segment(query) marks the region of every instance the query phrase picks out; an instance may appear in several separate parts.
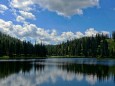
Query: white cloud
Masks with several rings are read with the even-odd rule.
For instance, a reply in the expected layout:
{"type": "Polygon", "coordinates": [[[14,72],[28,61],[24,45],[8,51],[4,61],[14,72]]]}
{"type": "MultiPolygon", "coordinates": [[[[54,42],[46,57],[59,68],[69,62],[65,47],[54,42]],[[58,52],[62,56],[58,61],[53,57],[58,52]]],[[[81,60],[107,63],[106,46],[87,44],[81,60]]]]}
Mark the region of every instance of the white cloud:
{"type": "MultiPolygon", "coordinates": [[[[46,30],[42,28],[40,28],[33,24],[28,24],[26,23],[21,26],[22,25],[16,25],[14,24],[10,21],[5,21],[1,19],[0,20],[0,31],[1,31],[12,36],[19,38],[22,40],[29,40],[27,39],[31,40],[35,41],[35,40],[39,43],[43,42],[44,43],[48,44],[53,43],[55,44],[60,43],[64,41],[70,40],[83,37],[85,36],[89,36],[88,37],[93,35],[94,36],[98,33],[109,34],[109,32],[105,31],[98,32],[98,30],[97,32],[94,28],[90,28],[84,32],[86,33],[84,34],[80,32],[74,32],[76,33],[70,32],[63,32],[59,35],[57,31],[55,29],[51,30],[46,30]]],[[[20,18],[19,21],[21,20],[20,18]]],[[[23,18],[22,19],[23,21],[23,18]]]]}
{"type": "Polygon", "coordinates": [[[56,36],[57,35],[57,31],[54,29],[53,31],[52,29],[51,36],[56,36]]]}
{"type": "Polygon", "coordinates": [[[8,2],[10,2],[10,4],[11,10],[16,17],[16,21],[18,22],[27,23],[26,19],[34,19],[35,21],[36,18],[34,14],[33,15],[32,10],[34,10],[34,4],[32,0],[19,0],[21,1],[16,0],[12,0],[8,2]]]}
{"type": "Polygon", "coordinates": [[[12,22],[10,21],[5,22],[4,20],[0,19],[0,31],[1,31],[8,34],[12,31],[12,22]]]}
{"type": "Polygon", "coordinates": [[[86,30],[85,35],[86,36],[91,37],[89,36],[94,36],[99,32],[97,31],[93,28],[90,28],[86,30]]]}
{"type": "Polygon", "coordinates": [[[76,32],[77,39],[78,38],[84,37],[83,33],[79,32],[76,32]]]}
{"type": "Polygon", "coordinates": [[[64,32],[61,34],[61,38],[66,41],[67,40],[73,39],[75,35],[74,34],[73,32],[64,32]]]}
{"type": "Polygon", "coordinates": [[[35,19],[35,15],[32,14],[32,13],[24,11],[19,11],[20,15],[26,19],[35,19]]]}
{"type": "Polygon", "coordinates": [[[41,8],[45,9],[49,9],[47,10],[55,12],[59,15],[60,15],[64,16],[69,17],[76,14],[80,15],[83,14],[83,10],[89,7],[92,7],[100,5],[99,4],[99,0],[33,0],[34,3],[38,4],[41,8]]]}
{"type": "Polygon", "coordinates": [[[10,5],[14,8],[25,11],[29,11],[32,10],[31,6],[34,5],[33,0],[19,0],[21,1],[17,0],[11,0],[10,5]]]}
{"type": "Polygon", "coordinates": [[[79,15],[83,14],[83,10],[90,7],[99,6],[99,0],[19,0],[21,1],[15,0],[11,0],[10,4],[11,4],[12,7],[17,9],[25,11],[29,11],[33,10],[32,6],[36,5],[36,4],[43,9],[46,9],[50,11],[55,12],[59,15],[65,16],[66,17],[70,17],[77,14],[79,15]]]}
{"type": "MultiPolygon", "coordinates": [[[[42,9],[46,9],[52,12],[56,12],[59,15],[66,17],[70,17],[77,14],[79,15],[83,14],[83,10],[90,7],[98,6],[99,4],[99,0],[19,0],[21,1],[17,0],[9,0],[11,9],[12,10],[14,15],[16,16],[16,20],[17,22],[21,22],[23,23],[27,22],[26,19],[36,19],[36,17],[33,13],[33,11],[37,5],[39,7],[42,9]]],[[[59,38],[56,39],[60,40],[59,38]]],[[[53,32],[52,35],[54,35],[53,32]]],[[[81,37],[81,34],[80,35],[81,37]]]]}
{"type": "Polygon", "coordinates": [[[16,21],[19,22],[24,22],[26,20],[21,16],[17,16],[16,21]]]}
{"type": "Polygon", "coordinates": [[[8,10],[8,7],[2,4],[0,4],[0,13],[4,13],[5,10],[8,10]]]}

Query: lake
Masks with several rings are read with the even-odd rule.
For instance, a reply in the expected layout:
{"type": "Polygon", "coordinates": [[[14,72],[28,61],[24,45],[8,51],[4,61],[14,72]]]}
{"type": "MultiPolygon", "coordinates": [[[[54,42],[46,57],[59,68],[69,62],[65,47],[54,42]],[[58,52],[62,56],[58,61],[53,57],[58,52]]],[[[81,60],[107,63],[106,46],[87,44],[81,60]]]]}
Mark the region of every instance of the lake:
{"type": "Polygon", "coordinates": [[[51,59],[40,59],[16,60],[0,60],[0,86],[115,86],[115,60],[107,59],[101,59],[81,58],[60,58],[58,59],[55,58],[51,59]]]}

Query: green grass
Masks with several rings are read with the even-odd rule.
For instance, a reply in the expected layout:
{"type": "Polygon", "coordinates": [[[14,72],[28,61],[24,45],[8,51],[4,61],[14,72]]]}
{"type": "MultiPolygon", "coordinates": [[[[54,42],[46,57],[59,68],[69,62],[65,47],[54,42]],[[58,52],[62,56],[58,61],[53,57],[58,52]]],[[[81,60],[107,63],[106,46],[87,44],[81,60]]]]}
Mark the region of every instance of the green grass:
{"type": "Polygon", "coordinates": [[[3,56],[1,57],[0,58],[1,59],[9,59],[9,56],[3,56]]]}
{"type": "MultiPolygon", "coordinates": [[[[46,56],[49,58],[88,58],[85,56],[71,56],[68,55],[64,56],[46,56]]],[[[89,57],[90,59],[90,56],[89,57]]]]}

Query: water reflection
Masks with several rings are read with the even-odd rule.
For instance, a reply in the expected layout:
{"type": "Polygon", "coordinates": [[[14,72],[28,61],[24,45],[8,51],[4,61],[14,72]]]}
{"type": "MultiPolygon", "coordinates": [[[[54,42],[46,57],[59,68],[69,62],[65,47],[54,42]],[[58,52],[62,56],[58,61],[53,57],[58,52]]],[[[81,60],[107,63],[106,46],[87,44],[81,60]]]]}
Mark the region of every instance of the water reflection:
{"type": "Polygon", "coordinates": [[[115,86],[115,66],[114,61],[108,60],[106,61],[102,60],[100,61],[96,59],[95,60],[89,59],[68,59],[41,59],[41,60],[19,61],[0,61],[0,85],[3,86],[69,86],[67,85],[74,86],[87,86],[91,85],[96,86],[109,86],[107,85],[115,86]],[[104,64],[101,63],[105,62],[104,63],[104,64]],[[88,63],[89,60],[89,65],[88,63]]]}

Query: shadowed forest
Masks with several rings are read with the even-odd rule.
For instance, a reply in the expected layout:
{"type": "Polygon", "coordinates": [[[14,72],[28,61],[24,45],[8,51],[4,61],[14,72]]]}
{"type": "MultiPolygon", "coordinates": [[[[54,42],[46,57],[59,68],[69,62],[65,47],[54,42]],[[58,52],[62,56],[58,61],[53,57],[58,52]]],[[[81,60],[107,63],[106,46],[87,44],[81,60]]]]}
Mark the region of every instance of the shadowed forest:
{"type": "Polygon", "coordinates": [[[61,43],[56,45],[45,45],[41,43],[42,44],[33,44],[29,41],[22,41],[18,39],[11,37],[8,35],[4,34],[0,32],[0,57],[3,58],[8,58],[25,57],[43,57],[58,56],[62,56],[69,57],[73,56],[77,57],[81,56],[88,57],[115,57],[115,31],[113,31],[111,35],[112,35],[111,37],[108,35],[98,34],[94,37],[85,37],[78,39],[69,40],[66,42],[61,43]]]}

